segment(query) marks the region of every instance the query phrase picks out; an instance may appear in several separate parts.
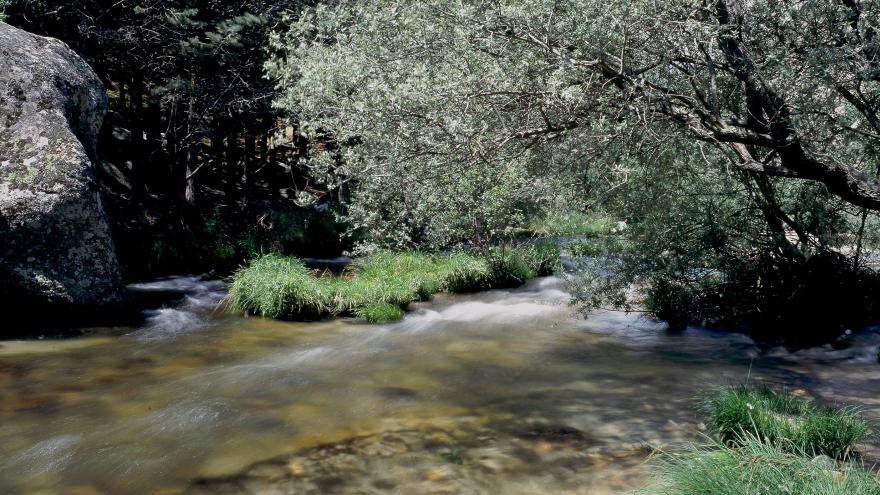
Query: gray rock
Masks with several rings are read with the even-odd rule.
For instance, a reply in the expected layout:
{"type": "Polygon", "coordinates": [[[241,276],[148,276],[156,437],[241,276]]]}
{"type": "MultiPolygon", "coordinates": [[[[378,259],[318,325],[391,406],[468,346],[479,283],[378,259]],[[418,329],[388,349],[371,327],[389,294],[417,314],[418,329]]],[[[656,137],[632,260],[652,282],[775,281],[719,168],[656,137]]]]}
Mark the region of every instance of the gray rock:
{"type": "Polygon", "coordinates": [[[122,293],[122,282],[108,223],[93,175],[97,138],[107,106],[106,90],[89,66],[61,41],[34,35],[0,22],[0,204],[0,293],[7,303],[11,300],[38,305],[55,305],[84,310],[118,302],[122,293]]]}

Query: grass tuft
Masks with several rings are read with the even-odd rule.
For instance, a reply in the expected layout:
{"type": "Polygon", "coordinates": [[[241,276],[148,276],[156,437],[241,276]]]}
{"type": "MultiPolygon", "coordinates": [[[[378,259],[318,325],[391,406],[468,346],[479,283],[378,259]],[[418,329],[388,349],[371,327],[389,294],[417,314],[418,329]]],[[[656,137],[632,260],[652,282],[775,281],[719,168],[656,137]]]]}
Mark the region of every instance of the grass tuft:
{"type": "Polygon", "coordinates": [[[534,277],[552,274],[560,268],[560,251],[557,242],[541,241],[521,246],[501,246],[493,247],[485,251],[483,255],[488,266],[488,277],[480,288],[484,289],[502,287],[515,287],[534,277]]]}
{"type": "Polygon", "coordinates": [[[316,317],[325,303],[319,290],[320,285],[307,268],[297,259],[272,254],[263,256],[244,269],[237,272],[228,297],[228,302],[232,307],[245,312],[273,318],[280,318],[290,314],[304,314],[310,310],[316,317]]]}
{"type": "Polygon", "coordinates": [[[716,443],[703,446],[689,446],[680,451],[662,454],[655,466],[656,476],[653,483],[642,493],[656,495],[742,495],[746,494],[781,495],[880,495],[880,481],[876,474],[849,463],[827,463],[812,459],[808,452],[787,449],[778,444],[750,435],[742,435],[736,445],[716,443]]]}
{"type": "Polygon", "coordinates": [[[386,323],[400,320],[404,316],[403,311],[399,306],[387,303],[371,303],[356,310],[356,314],[371,323],[386,323]]]}
{"type": "Polygon", "coordinates": [[[806,452],[812,455],[825,455],[838,459],[846,458],[851,454],[853,446],[871,433],[869,425],[856,408],[846,407],[840,408],[818,405],[809,400],[778,392],[763,386],[742,385],[720,389],[708,396],[701,405],[708,426],[725,442],[735,443],[747,433],[790,450],[806,452]]]}
{"type": "Polygon", "coordinates": [[[252,314],[278,319],[311,319],[317,317],[356,314],[373,321],[389,321],[401,318],[400,309],[413,301],[428,299],[431,295],[441,291],[466,292],[519,285],[529,278],[553,273],[559,265],[559,248],[555,243],[539,242],[522,246],[490,248],[480,255],[461,253],[449,255],[434,255],[417,252],[394,253],[381,252],[356,262],[340,276],[322,276],[309,271],[297,259],[273,254],[260,257],[235,274],[228,301],[232,308],[252,314]]]}

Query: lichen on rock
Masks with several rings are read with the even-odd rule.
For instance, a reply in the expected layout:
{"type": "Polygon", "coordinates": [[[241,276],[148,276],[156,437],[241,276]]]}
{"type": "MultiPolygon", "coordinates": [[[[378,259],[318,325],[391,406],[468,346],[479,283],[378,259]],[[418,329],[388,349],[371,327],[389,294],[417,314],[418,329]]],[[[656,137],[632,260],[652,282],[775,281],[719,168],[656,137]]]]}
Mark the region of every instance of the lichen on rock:
{"type": "Polygon", "coordinates": [[[0,22],[0,59],[4,62],[0,75],[0,295],[6,304],[60,305],[75,309],[88,309],[119,302],[122,281],[109,226],[93,175],[97,138],[107,106],[106,90],[88,65],[61,41],[34,35],[0,22]]]}

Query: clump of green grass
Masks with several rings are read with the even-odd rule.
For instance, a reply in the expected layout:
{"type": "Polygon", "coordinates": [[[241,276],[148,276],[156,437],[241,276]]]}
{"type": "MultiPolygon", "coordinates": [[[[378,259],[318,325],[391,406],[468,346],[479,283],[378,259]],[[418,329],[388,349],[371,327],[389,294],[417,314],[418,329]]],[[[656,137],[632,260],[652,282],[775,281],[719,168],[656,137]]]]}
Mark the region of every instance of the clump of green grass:
{"type": "Polygon", "coordinates": [[[530,278],[551,273],[559,263],[559,247],[549,243],[536,243],[523,246],[491,249],[482,254],[460,253],[449,255],[437,255],[415,252],[401,253],[381,252],[356,262],[340,276],[321,276],[308,270],[296,259],[272,254],[256,259],[248,266],[238,271],[234,277],[228,301],[232,308],[249,313],[277,319],[306,319],[325,316],[356,314],[374,321],[387,321],[401,317],[400,309],[414,301],[423,300],[440,291],[465,292],[520,284],[530,278]]]}
{"type": "Polygon", "coordinates": [[[533,221],[530,226],[531,230],[537,234],[560,237],[583,236],[596,236],[609,235],[613,233],[615,222],[610,218],[602,214],[572,211],[568,212],[555,212],[533,221]]]}
{"type": "Polygon", "coordinates": [[[485,250],[482,254],[484,261],[489,269],[482,280],[477,280],[472,289],[480,290],[503,287],[515,287],[532,278],[549,275],[558,271],[561,267],[560,258],[560,249],[558,243],[550,241],[543,240],[523,245],[513,246],[494,246],[485,250]]]}
{"type": "Polygon", "coordinates": [[[387,303],[371,303],[356,310],[356,314],[371,323],[384,323],[396,321],[403,318],[403,311],[400,306],[387,303]]]}
{"type": "Polygon", "coordinates": [[[287,315],[298,314],[305,316],[317,316],[320,308],[326,306],[326,294],[322,293],[318,280],[298,259],[271,254],[263,256],[236,273],[227,301],[232,307],[244,312],[274,318],[282,318],[287,315]]]}
{"type": "Polygon", "coordinates": [[[742,385],[720,389],[708,396],[701,405],[708,427],[727,443],[735,443],[746,433],[793,451],[801,451],[816,455],[825,455],[839,459],[846,458],[851,454],[853,445],[870,435],[870,425],[855,408],[818,405],[811,401],[776,391],[765,386],[742,385]]]}
{"type": "Polygon", "coordinates": [[[547,240],[541,240],[519,248],[526,263],[536,276],[546,276],[551,275],[561,270],[560,249],[558,242],[547,240]]]}
{"type": "Polygon", "coordinates": [[[880,495],[880,481],[876,474],[849,463],[824,463],[812,459],[807,451],[793,451],[773,442],[750,435],[741,435],[736,445],[714,443],[704,446],[691,446],[679,451],[661,455],[655,467],[657,476],[644,493],[655,495],[868,495],[880,495]]]}

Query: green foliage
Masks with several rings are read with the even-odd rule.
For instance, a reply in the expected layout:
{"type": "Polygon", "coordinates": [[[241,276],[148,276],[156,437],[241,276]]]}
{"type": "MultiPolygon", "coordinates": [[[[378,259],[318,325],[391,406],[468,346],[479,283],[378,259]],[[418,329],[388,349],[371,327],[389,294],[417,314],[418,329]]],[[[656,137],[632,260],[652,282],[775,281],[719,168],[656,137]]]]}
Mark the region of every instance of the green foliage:
{"type": "Polygon", "coordinates": [[[334,171],[341,178],[358,180],[348,217],[367,248],[411,249],[414,245],[438,248],[468,244],[483,247],[527,227],[529,217],[536,215],[555,192],[546,178],[549,174],[511,141],[511,146],[500,146],[511,130],[510,121],[521,117],[496,112],[493,94],[520,85],[527,60],[503,60],[467,46],[471,28],[464,19],[481,13],[477,5],[460,5],[461,20],[441,14],[448,6],[443,2],[355,2],[337,6],[321,5],[304,13],[288,32],[275,37],[272,45],[278,54],[269,65],[269,74],[277,79],[282,94],[276,104],[298,117],[303,132],[313,137],[331,132],[339,149],[333,151],[337,161],[317,153],[310,161],[313,170],[334,171]]]}
{"type": "Polygon", "coordinates": [[[386,303],[373,303],[357,309],[355,312],[358,316],[364,318],[371,323],[383,323],[396,321],[403,318],[403,310],[398,306],[386,303]]]}
{"type": "Polygon", "coordinates": [[[527,266],[534,272],[535,276],[548,276],[558,272],[561,268],[561,260],[560,262],[561,249],[558,242],[551,240],[540,240],[535,242],[520,246],[517,249],[522,255],[527,266]]]}
{"type": "Polygon", "coordinates": [[[705,446],[693,446],[674,452],[661,455],[655,466],[656,475],[654,481],[643,493],[654,495],[874,495],[880,494],[880,478],[874,473],[853,465],[844,463],[834,466],[812,460],[809,452],[781,448],[778,444],[746,434],[737,445],[712,444],[705,446]]]}
{"type": "Polygon", "coordinates": [[[487,281],[487,285],[495,285],[501,287],[507,287],[520,285],[525,281],[535,276],[535,272],[531,268],[522,254],[514,249],[505,246],[503,247],[491,248],[485,251],[484,255],[489,266],[491,274],[491,280],[487,281]]]}
{"type": "Polygon", "coordinates": [[[457,465],[463,465],[464,461],[459,454],[449,451],[439,452],[438,457],[444,462],[457,465]]]}
{"type": "Polygon", "coordinates": [[[582,273],[573,279],[573,291],[585,310],[602,307],[643,308],[677,328],[687,323],[746,330],[762,341],[786,340],[797,345],[823,343],[876,317],[880,308],[869,295],[880,287],[878,276],[862,261],[857,268],[852,256],[862,212],[830,196],[815,184],[778,180],[760,181],[753,176],[706,168],[706,162],[718,159],[710,149],[703,150],[679,139],[671,139],[648,157],[628,152],[631,173],[642,178],[619,187],[620,196],[611,197],[604,209],[630,221],[624,233],[601,238],[603,243],[621,242],[621,250],[586,239],[586,246],[574,246],[570,251],[594,256],[590,259],[574,260],[582,273]]]}
{"type": "Polygon", "coordinates": [[[815,404],[810,401],[760,386],[743,385],[720,389],[706,398],[701,407],[706,417],[708,427],[722,438],[725,442],[737,444],[751,435],[785,450],[815,455],[825,455],[840,459],[849,457],[855,444],[865,439],[870,433],[869,424],[857,410],[848,407],[840,408],[815,404]]]}
{"type": "Polygon", "coordinates": [[[560,249],[558,243],[551,241],[540,241],[519,246],[498,246],[487,249],[484,253],[492,274],[491,286],[500,286],[519,285],[528,279],[552,274],[559,270],[560,249]]]}
{"type": "Polygon", "coordinates": [[[274,318],[310,313],[312,317],[316,316],[315,309],[321,307],[323,294],[317,291],[316,280],[300,261],[294,258],[271,254],[261,257],[253,262],[248,267],[237,272],[228,296],[228,302],[233,308],[249,313],[274,318]]]}
{"type": "Polygon", "coordinates": [[[587,236],[591,237],[609,235],[615,232],[615,223],[609,216],[598,214],[591,214],[575,211],[553,211],[548,214],[532,221],[530,226],[531,230],[540,235],[563,237],[587,236]]]}
{"type": "Polygon", "coordinates": [[[464,292],[502,286],[519,285],[529,278],[550,273],[558,262],[559,251],[550,244],[543,243],[513,248],[493,248],[488,256],[459,253],[448,255],[434,255],[417,252],[394,253],[382,251],[357,261],[341,276],[315,274],[308,270],[297,259],[273,254],[260,257],[235,274],[228,300],[230,306],[244,312],[279,319],[299,319],[325,316],[356,314],[373,321],[384,321],[397,314],[390,307],[401,308],[414,301],[423,300],[440,291],[464,292]]]}
{"type": "MultiPolygon", "coordinates": [[[[566,211],[602,211],[628,221],[625,249],[583,248],[598,255],[582,262],[586,272],[574,290],[584,307],[631,307],[647,300],[651,310],[680,327],[685,322],[753,329],[799,328],[799,334],[825,339],[880,314],[880,309],[865,296],[876,286],[844,266],[863,265],[850,248],[877,233],[860,225],[861,211],[834,194],[876,172],[877,98],[852,98],[865,87],[876,94],[876,41],[874,20],[879,12],[877,2],[808,2],[802,5],[761,0],[726,9],[726,1],[697,6],[689,0],[624,2],[531,0],[446,2],[381,0],[320,5],[294,20],[290,30],[273,38],[274,57],[268,71],[279,82],[278,106],[298,116],[306,135],[334,135],[333,156],[312,156],[313,169],[326,171],[341,163],[340,176],[358,182],[349,218],[369,247],[445,246],[469,243],[482,248],[541,217],[531,228],[553,234],[607,235],[609,224],[566,211]],[[855,172],[837,183],[824,171],[855,172]],[[830,304],[818,297],[828,285],[836,290],[830,304]],[[760,95],[743,90],[751,84],[769,88],[760,95]],[[737,39],[729,37],[728,22],[739,26],[737,39]],[[627,297],[635,285],[642,300],[627,297]],[[840,303],[846,310],[826,311],[840,303]]],[[[496,253],[496,263],[518,280],[524,274],[521,264],[496,253]]],[[[863,223],[876,226],[875,213],[863,223]]]]}
{"type": "Polygon", "coordinates": [[[220,209],[215,208],[213,212],[205,217],[202,228],[197,234],[201,242],[194,242],[193,250],[197,250],[201,259],[210,262],[212,268],[224,270],[233,268],[242,262],[255,258],[264,253],[295,253],[302,256],[319,256],[325,253],[339,253],[342,249],[341,239],[344,227],[336,221],[334,212],[297,208],[288,204],[278,204],[262,213],[257,221],[250,225],[241,226],[228,220],[220,209]]]}
{"type": "Polygon", "coordinates": [[[670,328],[676,330],[683,330],[688,323],[692,309],[694,296],[694,291],[687,287],[671,283],[667,280],[658,279],[650,288],[645,299],[645,308],[659,319],[667,322],[670,328]]]}
{"type": "Polygon", "coordinates": [[[635,251],[635,246],[631,240],[621,235],[611,235],[584,239],[568,242],[564,245],[564,249],[571,257],[576,258],[608,256],[631,253],[635,251]]]}
{"type": "Polygon", "coordinates": [[[853,445],[866,437],[869,432],[868,424],[854,409],[819,406],[810,401],[775,391],[763,386],[743,385],[723,388],[707,396],[700,408],[706,417],[707,426],[721,439],[701,446],[691,445],[661,454],[655,463],[655,477],[643,493],[655,495],[735,495],[750,494],[773,495],[809,495],[880,494],[880,477],[848,461],[855,460],[852,450],[853,445]]]}

